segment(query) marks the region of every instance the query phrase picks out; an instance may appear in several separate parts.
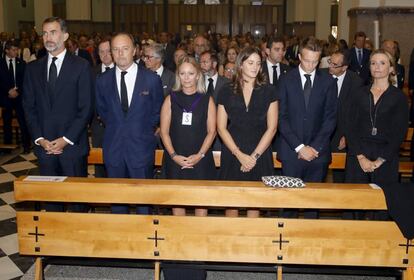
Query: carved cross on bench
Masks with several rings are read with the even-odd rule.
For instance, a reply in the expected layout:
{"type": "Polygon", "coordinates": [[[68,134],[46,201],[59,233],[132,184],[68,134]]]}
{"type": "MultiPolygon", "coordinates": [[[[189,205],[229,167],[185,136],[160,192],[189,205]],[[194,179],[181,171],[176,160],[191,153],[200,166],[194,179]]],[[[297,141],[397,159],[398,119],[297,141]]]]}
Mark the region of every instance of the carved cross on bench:
{"type": "Polygon", "coordinates": [[[406,244],[399,244],[399,246],[404,247],[406,247],[406,253],[407,255],[409,251],[409,247],[414,247],[414,244],[412,244],[411,240],[407,239],[407,240],[406,244]]]}
{"type": "Polygon", "coordinates": [[[34,235],[35,237],[35,241],[37,244],[38,240],[39,235],[40,236],[44,236],[46,235],[38,232],[38,228],[36,225],[35,230],[35,232],[33,233],[27,233],[30,235],[34,235]]]}

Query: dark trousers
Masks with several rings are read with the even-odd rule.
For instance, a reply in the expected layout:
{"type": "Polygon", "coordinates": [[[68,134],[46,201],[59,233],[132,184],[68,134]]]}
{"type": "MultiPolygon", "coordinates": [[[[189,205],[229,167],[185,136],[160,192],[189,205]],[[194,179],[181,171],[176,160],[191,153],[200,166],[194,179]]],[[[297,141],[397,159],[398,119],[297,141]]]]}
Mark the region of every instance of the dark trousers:
{"type": "Polygon", "coordinates": [[[164,268],[163,269],[164,279],[167,280],[205,280],[207,275],[206,276],[206,271],[201,269],[187,269],[181,268],[178,264],[176,265],[170,264],[164,268]]]}
{"type": "MultiPolygon", "coordinates": [[[[106,165],[107,175],[108,173],[108,178],[125,178],[148,179],[152,179],[154,176],[153,163],[143,168],[132,168],[124,161],[117,166],[106,165]]],[[[111,212],[115,214],[129,214],[129,205],[111,205],[111,212]]],[[[147,205],[141,205],[137,207],[136,211],[138,215],[139,214],[147,215],[152,213],[152,208],[147,205]]]]}
{"type": "MultiPolygon", "coordinates": [[[[285,176],[300,178],[305,182],[323,182],[325,179],[327,173],[329,162],[317,162],[313,161],[309,162],[303,160],[297,159],[299,160],[287,161],[282,161],[282,174],[285,176]]],[[[304,218],[315,219],[319,217],[319,210],[304,210],[304,218]]],[[[281,217],[288,218],[294,218],[298,216],[298,210],[284,210],[281,217]]]]}
{"type": "MultiPolygon", "coordinates": [[[[38,158],[39,167],[40,171],[40,175],[49,176],[58,176],[81,177],[87,177],[87,156],[84,156],[69,158],[62,154],[60,155],[43,155],[38,158]]],[[[46,211],[60,212],[64,211],[64,205],[61,203],[46,203],[44,207],[46,211]]],[[[87,212],[89,208],[86,204],[73,204],[69,206],[69,210],[75,212],[87,212]]]]}
{"type": "Polygon", "coordinates": [[[21,136],[21,143],[24,149],[30,149],[30,138],[26,122],[22,105],[20,100],[11,100],[7,106],[3,107],[2,112],[3,121],[4,137],[4,144],[12,144],[13,131],[12,127],[13,111],[15,112],[19,125],[21,136]]]}

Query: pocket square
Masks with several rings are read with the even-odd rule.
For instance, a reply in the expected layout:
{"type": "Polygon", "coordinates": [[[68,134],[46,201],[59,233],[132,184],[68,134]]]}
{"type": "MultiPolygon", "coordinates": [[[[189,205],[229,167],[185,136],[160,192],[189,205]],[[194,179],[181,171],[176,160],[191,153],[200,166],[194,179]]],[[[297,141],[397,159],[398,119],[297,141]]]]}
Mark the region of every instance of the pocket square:
{"type": "Polygon", "coordinates": [[[145,96],[149,95],[149,91],[143,91],[138,94],[141,96],[145,96]]]}

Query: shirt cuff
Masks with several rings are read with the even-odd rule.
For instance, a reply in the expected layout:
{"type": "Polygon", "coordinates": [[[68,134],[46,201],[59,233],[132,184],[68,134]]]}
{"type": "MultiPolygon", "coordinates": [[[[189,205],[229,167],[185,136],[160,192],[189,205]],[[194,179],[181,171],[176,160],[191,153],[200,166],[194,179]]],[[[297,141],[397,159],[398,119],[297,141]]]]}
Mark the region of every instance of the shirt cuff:
{"type": "Polygon", "coordinates": [[[42,137],[37,138],[34,142],[36,145],[40,146],[39,142],[38,144],[39,141],[45,139],[42,137]]]}
{"type": "Polygon", "coordinates": [[[297,153],[306,145],[303,144],[301,144],[295,148],[296,153],[297,153]]]}
{"type": "Polygon", "coordinates": [[[62,137],[64,140],[64,141],[71,145],[74,145],[74,143],[69,140],[69,139],[64,136],[62,137]]]}

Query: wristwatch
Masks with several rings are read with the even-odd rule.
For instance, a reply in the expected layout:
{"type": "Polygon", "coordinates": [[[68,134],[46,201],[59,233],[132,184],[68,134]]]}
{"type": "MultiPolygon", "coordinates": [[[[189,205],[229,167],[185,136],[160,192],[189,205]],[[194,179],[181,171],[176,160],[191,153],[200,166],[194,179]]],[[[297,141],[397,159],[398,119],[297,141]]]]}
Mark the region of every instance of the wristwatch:
{"type": "Polygon", "coordinates": [[[257,153],[255,153],[253,157],[257,160],[260,158],[261,154],[257,153]]]}

